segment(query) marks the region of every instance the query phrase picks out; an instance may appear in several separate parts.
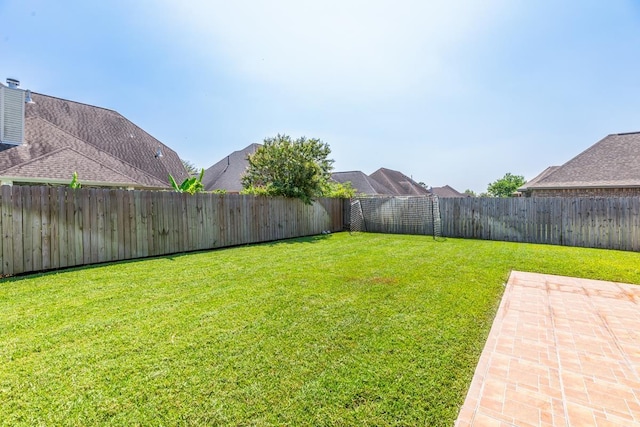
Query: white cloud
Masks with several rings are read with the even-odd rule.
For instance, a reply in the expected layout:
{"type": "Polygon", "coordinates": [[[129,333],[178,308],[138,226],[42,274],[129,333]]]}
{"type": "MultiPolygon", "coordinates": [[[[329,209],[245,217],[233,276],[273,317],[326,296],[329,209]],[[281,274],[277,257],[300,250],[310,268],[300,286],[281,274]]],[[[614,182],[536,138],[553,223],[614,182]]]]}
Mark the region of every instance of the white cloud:
{"type": "Polygon", "coordinates": [[[368,0],[330,0],[318,1],[282,0],[192,1],[187,3],[166,0],[149,4],[145,11],[154,10],[169,25],[167,29],[176,42],[196,51],[207,67],[221,67],[221,53],[226,67],[252,81],[267,83],[297,96],[324,95],[331,99],[358,96],[377,99],[437,89],[439,79],[447,76],[446,55],[460,43],[465,43],[491,25],[508,6],[506,0],[368,0]]]}

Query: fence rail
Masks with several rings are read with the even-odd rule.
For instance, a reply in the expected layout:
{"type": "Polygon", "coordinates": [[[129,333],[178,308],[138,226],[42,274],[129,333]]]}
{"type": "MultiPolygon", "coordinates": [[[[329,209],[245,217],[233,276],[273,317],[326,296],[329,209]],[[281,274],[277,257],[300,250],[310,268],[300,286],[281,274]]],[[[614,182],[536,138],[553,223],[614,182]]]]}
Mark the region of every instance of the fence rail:
{"type": "Polygon", "coordinates": [[[169,192],[131,191],[108,189],[71,189],[64,187],[2,186],[0,190],[0,234],[3,240],[0,245],[1,275],[8,275],[74,266],[254,243],[318,234],[325,230],[339,231],[344,228],[347,201],[339,199],[320,199],[308,206],[296,199],[273,198],[233,195],[200,194],[192,195],[169,192]]]}
{"type": "Polygon", "coordinates": [[[442,235],[449,237],[471,238],[598,248],[640,251],[640,197],[604,198],[569,198],[559,197],[535,198],[444,198],[439,200],[442,223],[442,235]]]}

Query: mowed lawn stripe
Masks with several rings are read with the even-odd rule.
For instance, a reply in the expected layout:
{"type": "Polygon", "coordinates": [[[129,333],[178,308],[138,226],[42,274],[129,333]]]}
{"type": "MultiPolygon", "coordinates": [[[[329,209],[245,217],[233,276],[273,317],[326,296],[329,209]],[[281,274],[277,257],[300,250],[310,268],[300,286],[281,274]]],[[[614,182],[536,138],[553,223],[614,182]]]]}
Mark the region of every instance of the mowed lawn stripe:
{"type": "Polygon", "coordinates": [[[436,243],[431,237],[341,233],[331,235],[78,269],[0,280],[0,424],[10,425],[452,425],[465,395],[511,269],[635,283],[640,283],[640,253],[454,239],[436,243]]]}

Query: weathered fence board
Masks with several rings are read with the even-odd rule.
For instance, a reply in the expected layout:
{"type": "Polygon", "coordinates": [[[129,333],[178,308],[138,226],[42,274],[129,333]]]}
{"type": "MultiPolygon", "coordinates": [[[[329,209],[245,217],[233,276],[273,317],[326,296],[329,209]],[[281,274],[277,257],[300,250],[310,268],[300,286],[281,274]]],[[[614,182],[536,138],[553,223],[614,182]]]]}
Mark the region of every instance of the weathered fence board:
{"type": "Polygon", "coordinates": [[[0,275],[8,275],[103,262],[170,254],[188,251],[209,249],[319,234],[324,230],[339,231],[344,228],[344,211],[348,209],[348,201],[337,199],[323,199],[306,206],[300,200],[236,195],[200,194],[192,195],[169,192],[131,191],[108,189],[71,189],[63,187],[1,186],[0,191],[0,275]]]}
{"type": "MultiPolygon", "coordinates": [[[[325,230],[340,231],[350,219],[349,202],[336,199],[322,199],[309,206],[297,200],[233,195],[203,194],[191,195],[168,192],[131,191],[102,189],[85,189],[73,190],[61,187],[1,186],[0,191],[0,274],[7,275],[102,262],[240,245],[317,234],[325,230]]],[[[620,198],[511,198],[505,199],[475,198],[439,199],[442,236],[472,238],[640,251],[640,197],[620,198]]],[[[374,212],[377,232],[429,234],[433,232],[433,217],[417,221],[415,211],[410,215],[402,210],[418,210],[421,215],[424,207],[411,199],[386,199],[379,212],[374,212]]]]}
{"type": "Polygon", "coordinates": [[[556,198],[439,198],[442,223],[442,235],[446,237],[455,237],[549,244],[640,251],[640,197],[608,198],[556,198]]]}

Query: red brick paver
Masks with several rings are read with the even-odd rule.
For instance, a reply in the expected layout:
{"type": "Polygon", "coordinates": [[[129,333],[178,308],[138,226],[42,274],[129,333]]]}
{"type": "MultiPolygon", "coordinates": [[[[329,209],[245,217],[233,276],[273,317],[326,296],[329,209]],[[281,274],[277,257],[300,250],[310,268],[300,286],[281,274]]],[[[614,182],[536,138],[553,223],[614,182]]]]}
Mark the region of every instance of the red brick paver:
{"type": "Polygon", "coordinates": [[[457,426],[640,426],[640,286],[514,271],[510,277],[488,339],[475,372],[467,397],[456,422],[457,426]]]}

